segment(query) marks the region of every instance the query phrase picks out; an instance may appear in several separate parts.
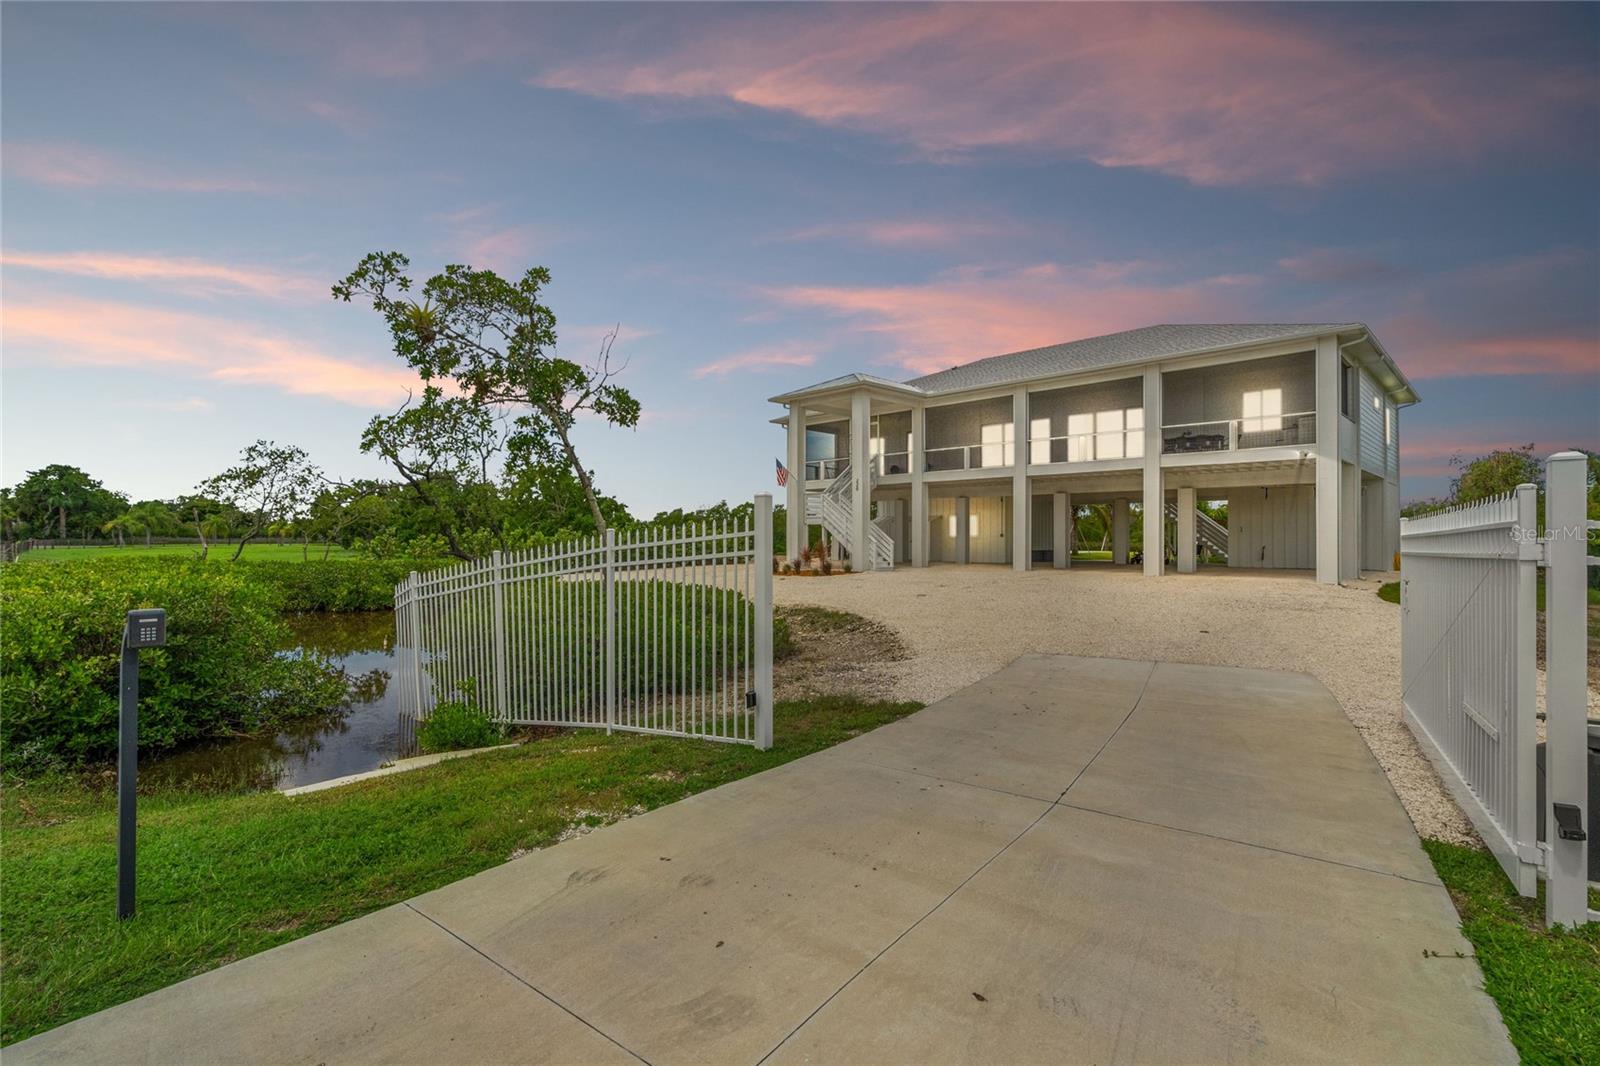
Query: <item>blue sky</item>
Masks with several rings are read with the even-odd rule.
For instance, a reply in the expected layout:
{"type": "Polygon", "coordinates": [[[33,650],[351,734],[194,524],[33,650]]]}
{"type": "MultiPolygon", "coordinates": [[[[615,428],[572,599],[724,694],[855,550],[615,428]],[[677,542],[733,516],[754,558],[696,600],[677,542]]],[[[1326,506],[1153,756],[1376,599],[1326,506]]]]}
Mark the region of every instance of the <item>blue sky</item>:
{"type": "Polygon", "coordinates": [[[372,312],[332,301],[326,288],[372,249],[403,250],[423,273],[453,261],[511,271],[547,265],[564,356],[587,358],[612,324],[645,419],[636,432],[585,426],[579,443],[605,489],[641,513],[769,491],[781,441],[765,397],[851,369],[902,377],[992,354],[1162,321],[1368,321],[1424,397],[1401,421],[1405,496],[1442,493],[1451,455],[1534,441],[1542,450],[1600,445],[1600,15],[1594,5],[1132,6],[125,5],[9,4],[0,9],[0,253],[4,483],[48,462],[73,462],[137,498],[185,493],[259,436],[300,444],[336,476],[382,474],[356,443],[369,417],[399,405],[410,380],[372,312]]]}

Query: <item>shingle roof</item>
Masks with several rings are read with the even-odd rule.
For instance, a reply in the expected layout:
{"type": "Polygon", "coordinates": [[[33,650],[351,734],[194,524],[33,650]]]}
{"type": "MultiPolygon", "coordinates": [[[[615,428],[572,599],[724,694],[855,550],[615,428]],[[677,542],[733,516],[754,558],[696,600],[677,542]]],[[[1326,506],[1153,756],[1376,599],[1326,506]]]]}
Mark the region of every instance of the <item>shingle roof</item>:
{"type": "Polygon", "coordinates": [[[1129,364],[1237,346],[1360,329],[1365,328],[1355,323],[1245,323],[1241,324],[1163,324],[985,358],[910,380],[904,384],[932,394],[986,387],[1125,364],[1129,364]]]}

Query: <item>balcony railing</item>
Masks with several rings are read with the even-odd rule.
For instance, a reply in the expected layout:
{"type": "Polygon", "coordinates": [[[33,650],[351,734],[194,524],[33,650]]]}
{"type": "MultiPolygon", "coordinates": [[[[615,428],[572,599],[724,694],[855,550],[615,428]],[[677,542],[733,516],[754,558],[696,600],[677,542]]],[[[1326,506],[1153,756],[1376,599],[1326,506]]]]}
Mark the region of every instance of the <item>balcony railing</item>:
{"type": "Polygon", "coordinates": [[[1010,444],[989,443],[928,448],[925,452],[926,470],[931,471],[945,471],[1010,467],[1014,465],[1013,453],[1010,444]]]}
{"type": "Polygon", "coordinates": [[[849,456],[836,458],[820,460],[808,460],[805,465],[805,478],[809,481],[833,480],[849,469],[849,456]]]}
{"type": "Polygon", "coordinates": [[[1315,442],[1315,412],[1296,413],[1162,426],[1163,454],[1234,451],[1268,447],[1291,447],[1315,442]]]}

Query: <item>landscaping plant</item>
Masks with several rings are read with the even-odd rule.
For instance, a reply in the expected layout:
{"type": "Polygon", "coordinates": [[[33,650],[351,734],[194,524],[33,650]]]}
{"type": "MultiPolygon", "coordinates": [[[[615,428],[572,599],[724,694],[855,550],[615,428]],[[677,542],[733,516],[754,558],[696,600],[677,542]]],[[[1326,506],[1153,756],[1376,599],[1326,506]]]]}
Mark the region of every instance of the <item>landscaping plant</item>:
{"type": "Polygon", "coordinates": [[[492,719],[487,711],[467,700],[441,702],[417,729],[417,740],[421,751],[428,754],[485,747],[498,743],[503,737],[502,727],[492,719]]]}
{"type": "Polygon", "coordinates": [[[0,679],[0,756],[8,770],[33,765],[74,765],[111,756],[117,745],[120,649],[126,611],[155,605],[168,611],[168,645],[145,652],[141,659],[140,738],[142,751],[167,749],[192,740],[262,730],[293,717],[326,711],[344,699],[345,676],[318,657],[280,655],[286,640],[279,593],[265,583],[251,580],[243,569],[164,559],[39,566],[11,565],[0,569],[0,679]]]}

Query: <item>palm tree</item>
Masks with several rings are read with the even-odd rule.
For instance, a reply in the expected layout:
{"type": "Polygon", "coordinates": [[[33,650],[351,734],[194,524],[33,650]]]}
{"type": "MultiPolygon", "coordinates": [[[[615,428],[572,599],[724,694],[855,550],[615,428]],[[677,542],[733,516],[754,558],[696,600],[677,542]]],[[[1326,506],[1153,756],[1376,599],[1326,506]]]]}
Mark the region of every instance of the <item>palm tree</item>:
{"type": "Polygon", "coordinates": [[[124,532],[130,525],[129,512],[124,513],[104,523],[101,527],[101,531],[107,533],[115,533],[118,548],[125,547],[124,532]]]}
{"type": "Polygon", "coordinates": [[[156,533],[163,533],[172,529],[177,524],[177,517],[166,504],[158,500],[149,500],[133,505],[123,516],[127,521],[129,528],[143,533],[145,539],[146,547],[150,546],[152,535],[156,533]]]}

